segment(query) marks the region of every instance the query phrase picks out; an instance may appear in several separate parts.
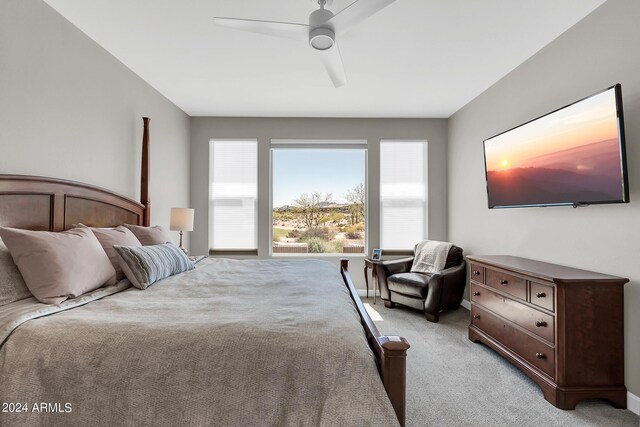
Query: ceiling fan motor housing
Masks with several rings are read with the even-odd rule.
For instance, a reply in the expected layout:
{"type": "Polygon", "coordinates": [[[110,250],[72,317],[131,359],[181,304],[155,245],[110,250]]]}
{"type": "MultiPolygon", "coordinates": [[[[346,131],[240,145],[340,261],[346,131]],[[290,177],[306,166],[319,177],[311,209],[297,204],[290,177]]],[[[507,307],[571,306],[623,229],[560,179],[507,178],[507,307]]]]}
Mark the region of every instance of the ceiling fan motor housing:
{"type": "MultiPolygon", "coordinates": [[[[323,5],[325,8],[333,6],[332,5],[334,0],[324,0],[324,5],[323,5]]],[[[317,6],[321,5],[321,0],[311,0],[311,4],[312,2],[314,5],[314,7],[319,7],[317,6]]]]}
{"type": "Polygon", "coordinates": [[[309,25],[312,29],[309,33],[309,43],[315,50],[326,50],[331,48],[335,42],[335,34],[333,26],[327,23],[334,15],[332,12],[326,9],[318,9],[311,13],[309,20],[309,25]]]}

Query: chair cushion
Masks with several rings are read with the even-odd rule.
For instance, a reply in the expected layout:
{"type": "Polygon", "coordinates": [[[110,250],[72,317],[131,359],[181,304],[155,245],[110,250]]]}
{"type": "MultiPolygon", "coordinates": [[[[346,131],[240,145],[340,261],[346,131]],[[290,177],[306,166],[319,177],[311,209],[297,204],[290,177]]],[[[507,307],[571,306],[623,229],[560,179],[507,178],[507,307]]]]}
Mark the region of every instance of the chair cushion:
{"type": "Polygon", "coordinates": [[[387,280],[388,287],[390,290],[404,295],[425,299],[428,292],[429,279],[431,275],[418,273],[399,273],[388,277],[387,280]]]}

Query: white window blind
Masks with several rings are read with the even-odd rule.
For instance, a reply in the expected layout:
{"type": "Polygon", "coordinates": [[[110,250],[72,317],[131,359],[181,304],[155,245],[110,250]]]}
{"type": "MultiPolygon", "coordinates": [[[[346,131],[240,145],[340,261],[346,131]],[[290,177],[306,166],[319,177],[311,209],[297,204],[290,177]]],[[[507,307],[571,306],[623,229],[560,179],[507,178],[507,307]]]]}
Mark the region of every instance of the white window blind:
{"type": "Polygon", "coordinates": [[[380,148],[380,206],[381,248],[389,250],[398,250],[413,249],[414,245],[428,236],[427,223],[427,141],[400,141],[382,140],[380,148]]]}
{"type": "Polygon", "coordinates": [[[257,140],[210,140],[210,233],[209,240],[211,250],[257,250],[257,140]]]}

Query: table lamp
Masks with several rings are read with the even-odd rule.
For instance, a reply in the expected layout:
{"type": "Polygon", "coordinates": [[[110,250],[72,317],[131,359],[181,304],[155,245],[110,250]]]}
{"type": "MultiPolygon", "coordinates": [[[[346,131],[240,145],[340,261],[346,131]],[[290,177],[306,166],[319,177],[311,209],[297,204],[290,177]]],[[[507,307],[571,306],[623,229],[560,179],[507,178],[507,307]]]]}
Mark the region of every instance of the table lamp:
{"type": "Polygon", "coordinates": [[[184,208],[171,208],[170,223],[170,231],[179,231],[180,237],[180,241],[179,246],[185,253],[189,253],[183,245],[183,231],[192,231],[194,222],[194,209],[184,208]]]}

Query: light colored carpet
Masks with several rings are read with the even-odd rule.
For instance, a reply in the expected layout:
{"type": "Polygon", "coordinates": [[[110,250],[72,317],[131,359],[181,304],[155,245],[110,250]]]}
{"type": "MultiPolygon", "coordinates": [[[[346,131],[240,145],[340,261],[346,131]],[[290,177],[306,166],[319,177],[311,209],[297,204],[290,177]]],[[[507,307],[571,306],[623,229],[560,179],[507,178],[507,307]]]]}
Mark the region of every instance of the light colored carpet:
{"type": "Polygon", "coordinates": [[[558,426],[640,426],[639,417],[627,410],[616,409],[604,401],[582,401],[574,411],[564,411],[556,408],[546,401],[537,385],[517,369],[489,348],[468,340],[469,311],[463,308],[455,311],[442,314],[438,324],[427,322],[421,312],[407,308],[386,309],[379,300],[374,306],[372,298],[363,298],[363,302],[367,303],[379,313],[383,320],[374,322],[383,334],[404,336],[412,346],[408,351],[407,374],[407,426],[472,426],[476,427],[493,426],[533,426],[537,427],[558,426]]]}

